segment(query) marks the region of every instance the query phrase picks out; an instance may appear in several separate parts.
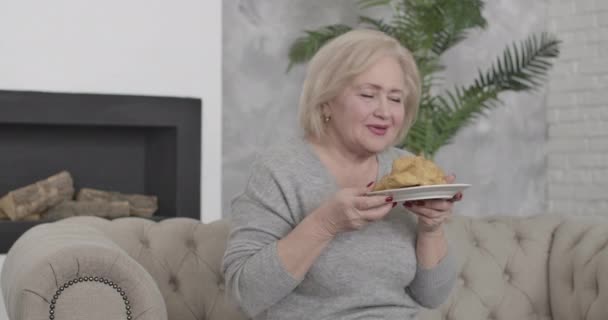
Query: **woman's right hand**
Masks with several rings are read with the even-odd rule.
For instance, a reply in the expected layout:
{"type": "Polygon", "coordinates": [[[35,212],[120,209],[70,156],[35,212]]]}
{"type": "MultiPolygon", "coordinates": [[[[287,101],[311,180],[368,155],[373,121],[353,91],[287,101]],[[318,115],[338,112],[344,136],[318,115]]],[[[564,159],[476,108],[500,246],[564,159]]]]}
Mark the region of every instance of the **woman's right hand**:
{"type": "Polygon", "coordinates": [[[361,228],[369,223],[383,218],[396,204],[391,197],[381,196],[369,196],[365,195],[372,190],[373,182],[368,187],[360,188],[344,188],[337,192],[323,203],[315,213],[320,225],[326,236],[333,237],[342,232],[356,230],[361,228]]]}

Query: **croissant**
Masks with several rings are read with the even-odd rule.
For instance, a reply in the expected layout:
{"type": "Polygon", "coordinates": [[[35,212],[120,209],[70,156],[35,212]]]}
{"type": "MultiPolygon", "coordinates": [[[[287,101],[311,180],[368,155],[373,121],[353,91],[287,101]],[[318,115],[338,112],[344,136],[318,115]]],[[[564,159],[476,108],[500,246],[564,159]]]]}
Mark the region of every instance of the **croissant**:
{"type": "Polygon", "coordinates": [[[427,159],[422,156],[404,156],[393,161],[391,172],[380,180],[373,189],[373,191],[377,191],[389,189],[393,189],[416,186],[442,184],[446,183],[444,171],[432,161],[427,159]]]}

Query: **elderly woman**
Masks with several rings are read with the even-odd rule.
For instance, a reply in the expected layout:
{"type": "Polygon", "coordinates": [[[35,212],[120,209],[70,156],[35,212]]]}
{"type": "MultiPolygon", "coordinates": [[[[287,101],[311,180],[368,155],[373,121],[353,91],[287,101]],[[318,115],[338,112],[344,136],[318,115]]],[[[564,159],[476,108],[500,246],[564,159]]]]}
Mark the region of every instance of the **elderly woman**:
{"type": "Polygon", "coordinates": [[[404,151],[392,147],[396,140],[405,135],[415,119],[420,93],[420,80],[416,65],[410,53],[395,40],[379,32],[358,29],[337,37],[318,51],[310,63],[300,102],[300,122],[304,132],[302,137],[268,148],[254,163],[245,190],[232,204],[232,227],[222,266],[228,290],[245,313],[256,319],[415,319],[420,306],[432,308],[441,304],[448,296],[455,280],[456,266],[454,257],[448,248],[442,224],[451,213],[453,200],[428,200],[396,206],[392,198],[383,196],[366,196],[375,182],[390,171],[393,160],[404,155],[404,151]]]}

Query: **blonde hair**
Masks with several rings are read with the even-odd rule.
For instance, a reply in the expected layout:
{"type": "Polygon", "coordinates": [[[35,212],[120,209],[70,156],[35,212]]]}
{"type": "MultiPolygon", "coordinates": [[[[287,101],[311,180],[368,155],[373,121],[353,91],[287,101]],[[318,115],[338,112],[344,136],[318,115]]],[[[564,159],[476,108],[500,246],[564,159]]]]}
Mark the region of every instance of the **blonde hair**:
{"type": "Polygon", "coordinates": [[[421,91],[419,72],[412,54],[395,39],[381,32],[367,29],[360,29],[350,31],[333,39],[321,48],[310,61],[299,102],[299,122],[305,134],[319,139],[326,134],[322,105],[337,97],[353,80],[382,58],[389,56],[395,57],[399,63],[404,76],[406,97],[402,101],[405,110],[404,123],[397,136],[397,140],[402,139],[416,119],[421,91]]]}

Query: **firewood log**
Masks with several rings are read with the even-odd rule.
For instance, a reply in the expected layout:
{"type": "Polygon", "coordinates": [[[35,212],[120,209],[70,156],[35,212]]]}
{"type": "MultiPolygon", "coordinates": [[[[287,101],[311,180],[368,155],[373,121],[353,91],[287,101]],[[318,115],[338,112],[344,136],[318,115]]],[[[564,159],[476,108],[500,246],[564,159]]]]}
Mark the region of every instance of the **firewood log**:
{"type": "Polygon", "coordinates": [[[158,208],[158,201],[156,196],[143,195],[137,194],[124,194],[117,192],[113,192],[87,188],[83,188],[78,192],[77,199],[79,201],[102,201],[106,202],[121,201],[128,201],[130,208],[129,214],[133,216],[147,217],[151,217],[158,208]]]}
{"type": "Polygon", "coordinates": [[[125,201],[105,202],[107,201],[76,201],[68,200],[70,201],[65,201],[49,209],[43,216],[46,219],[55,220],[75,216],[97,216],[107,218],[115,218],[127,216],[129,215],[129,203],[125,201]]]}
{"type": "Polygon", "coordinates": [[[70,173],[63,171],[46,179],[24,187],[11,191],[7,195],[0,199],[0,207],[11,220],[22,220],[27,216],[34,214],[40,214],[52,207],[65,200],[69,200],[73,198],[74,192],[73,181],[70,173]]]}
{"type": "Polygon", "coordinates": [[[33,214],[26,216],[21,220],[24,221],[37,221],[41,219],[41,215],[39,214],[33,214]]]}

